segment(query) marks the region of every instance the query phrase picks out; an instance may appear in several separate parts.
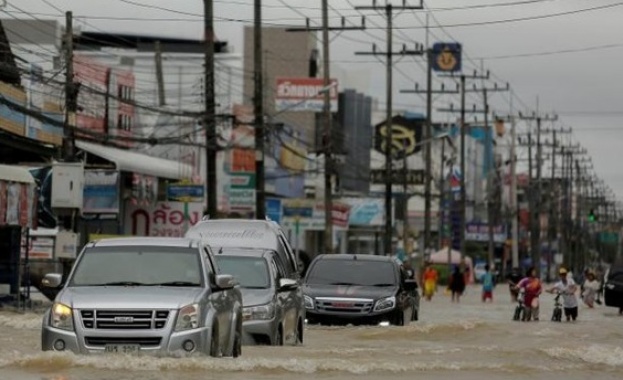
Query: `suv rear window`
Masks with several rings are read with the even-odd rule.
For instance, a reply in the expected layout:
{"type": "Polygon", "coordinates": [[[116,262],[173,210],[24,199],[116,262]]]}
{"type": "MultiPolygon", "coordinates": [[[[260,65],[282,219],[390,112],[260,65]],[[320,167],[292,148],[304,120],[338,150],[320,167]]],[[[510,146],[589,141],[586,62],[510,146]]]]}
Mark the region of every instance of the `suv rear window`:
{"type": "Polygon", "coordinates": [[[353,260],[333,260],[319,260],[311,267],[305,282],[308,284],[323,285],[349,285],[372,286],[393,285],[397,283],[395,267],[392,263],[379,261],[353,260]]]}

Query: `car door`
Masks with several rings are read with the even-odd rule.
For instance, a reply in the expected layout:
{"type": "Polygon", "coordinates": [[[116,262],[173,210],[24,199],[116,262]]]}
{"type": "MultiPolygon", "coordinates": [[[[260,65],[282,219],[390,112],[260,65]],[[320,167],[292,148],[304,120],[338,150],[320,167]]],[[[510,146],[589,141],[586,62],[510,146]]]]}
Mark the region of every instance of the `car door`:
{"type": "Polygon", "coordinates": [[[406,288],[406,282],[409,278],[409,277],[403,267],[398,267],[397,269],[400,287],[399,288],[399,292],[397,296],[397,304],[401,305],[401,309],[405,314],[405,321],[410,321],[411,319],[412,311],[414,306],[414,302],[413,298],[410,293],[406,288]]]}
{"type": "Polygon", "coordinates": [[[216,319],[218,322],[220,344],[225,347],[227,346],[226,342],[229,342],[232,328],[234,304],[236,299],[233,293],[234,289],[219,289],[216,285],[216,275],[221,274],[220,270],[213,256],[211,251],[208,247],[204,247],[205,261],[210,274],[209,277],[210,285],[212,289],[211,301],[216,313],[216,319]]]}
{"type": "Polygon", "coordinates": [[[287,275],[285,264],[278,255],[273,255],[273,259],[278,271],[277,292],[277,296],[283,309],[283,324],[284,338],[291,339],[296,333],[298,312],[297,301],[297,291],[301,291],[299,288],[286,290],[279,290],[279,280],[283,278],[288,279],[293,279],[287,275]]]}
{"type": "Polygon", "coordinates": [[[278,238],[287,256],[288,260],[287,265],[288,263],[288,272],[291,272],[288,278],[291,278],[299,280],[300,278],[299,268],[298,261],[299,259],[296,254],[292,249],[288,241],[282,231],[278,231],[278,238]]]}

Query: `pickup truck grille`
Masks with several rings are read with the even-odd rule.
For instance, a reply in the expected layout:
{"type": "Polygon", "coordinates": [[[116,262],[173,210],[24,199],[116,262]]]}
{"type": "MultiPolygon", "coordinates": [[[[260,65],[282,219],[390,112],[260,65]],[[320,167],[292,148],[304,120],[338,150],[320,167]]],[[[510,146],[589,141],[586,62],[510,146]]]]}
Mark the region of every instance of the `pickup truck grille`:
{"type": "Polygon", "coordinates": [[[316,310],[323,312],[334,312],[358,314],[366,314],[372,311],[374,301],[370,299],[342,298],[336,298],[328,297],[324,298],[320,297],[316,299],[316,310]]]}
{"type": "Polygon", "coordinates": [[[83,325],[85,329],[111,329],[138,330],[161,329],[165,327],[170,313],[168,310],[113,310],[101,309],[99,310],[81,310],[80,314],[81,316],[83,325]]]}
{"type": "Polygon", "coordinates": [[[122,338],[104,337],[85,337],[85,343],[89,346],[95,347],[98,346],[104,346],[110,344],[137,344],[143,347],[155,346],[159,346],[161,342],[161,337],[126,337],[122,338]]]}

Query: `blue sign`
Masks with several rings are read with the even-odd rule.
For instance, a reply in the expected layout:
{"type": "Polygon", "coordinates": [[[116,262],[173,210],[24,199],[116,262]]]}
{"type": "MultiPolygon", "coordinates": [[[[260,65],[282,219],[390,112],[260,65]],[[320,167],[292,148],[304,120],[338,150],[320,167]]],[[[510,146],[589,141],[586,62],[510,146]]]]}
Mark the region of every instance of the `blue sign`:
{"type": "Polygon", "coordinates": [[[457,43],[435,43],[432,48],[431,55],[431,61],[432,69],[437,72],[459,72],[462,68],[462,51],[461,44],[457,43]]]}
{"type": "Polygon", "coordinates": [[[83,193],[83,213],[88,214],[115,214],[119,213],[120,204],[119,189],[119,172],[112,170],[85,170],[85,181],[83,193]]]}
{"type": "Polygon", "coordinates": [[[172,184],[167,187],[167,199],[170,201],[198,202],[203,201],[204,197],[204,186],[200,184],[200,185],[189,184],[189,185],[172,184]]]}
{"type": "Polygon", "coordinates": [[[281,199],[273,198],[266,198],[266,214],[269,219],[278,223],[279,224],[281,223],[282,215],[282,203],[281,199]]]}

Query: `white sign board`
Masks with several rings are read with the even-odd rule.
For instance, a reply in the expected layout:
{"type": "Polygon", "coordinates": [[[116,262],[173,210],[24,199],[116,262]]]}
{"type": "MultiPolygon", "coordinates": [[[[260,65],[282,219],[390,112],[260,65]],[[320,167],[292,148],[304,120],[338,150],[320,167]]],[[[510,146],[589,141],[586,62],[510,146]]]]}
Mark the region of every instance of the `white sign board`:
{"type": "Polygon", "coordinates": [[[300,77],[298,78],[277,78],[275,101],[276,110],[280,112],[288,111],[293,112],[307,111],[314,112],[322,112],[324,109],[324,101],[325,91],[329,91],[331,108],[331,112],[337,112],[338,106],[338,95],[337,80],[332,79],[330,88],[327,89],[322,78],[312,78],[300,77]]]}

